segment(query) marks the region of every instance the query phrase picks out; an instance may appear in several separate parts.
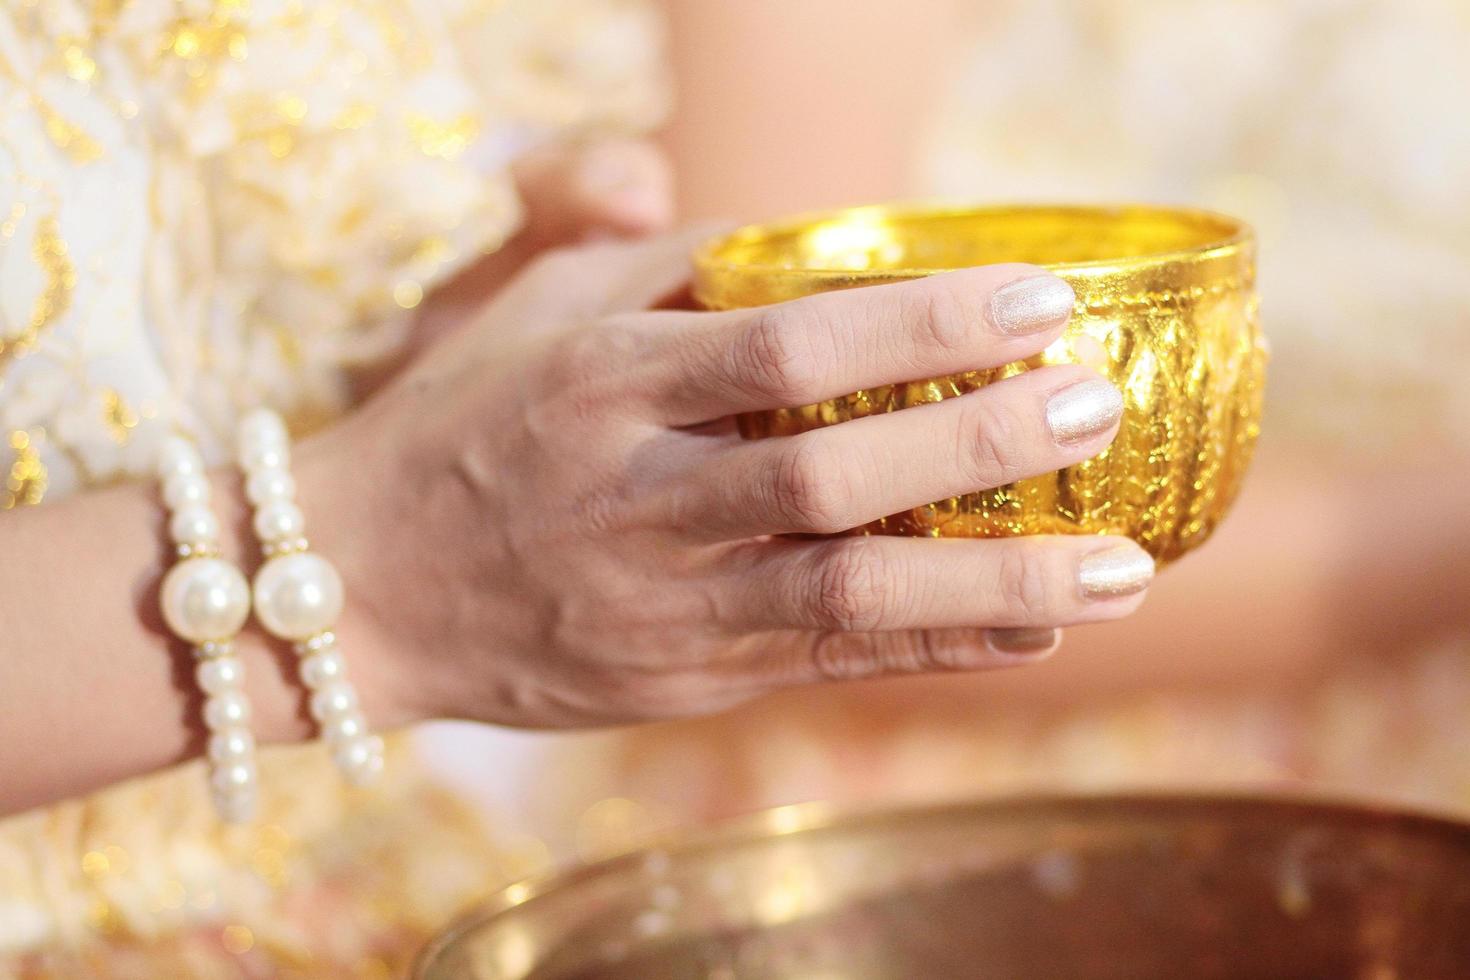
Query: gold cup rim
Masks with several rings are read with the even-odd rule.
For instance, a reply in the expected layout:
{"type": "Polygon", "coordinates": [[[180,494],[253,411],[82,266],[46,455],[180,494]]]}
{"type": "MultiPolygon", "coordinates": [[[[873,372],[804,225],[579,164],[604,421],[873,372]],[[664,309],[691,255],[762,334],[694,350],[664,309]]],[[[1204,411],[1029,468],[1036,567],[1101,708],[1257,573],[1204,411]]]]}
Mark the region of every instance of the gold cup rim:
{"type": "MultiPolygon", "coordinates": [[[[738,298],[754,289],[785,297],[789,286],[799,283],[801,293],[902,280],[951,271],[963,265],[896,265],[857,269],[791,263],[778,258],[800,237],[823,225],[863,222],[878,225],[1026,220],[1076,223],[1080,234],[1086,227],[1121,226],[1129,222],[1171,223],[1183,232],[1197,232],[1191,243],[1178,247],[1078,260],[1035,262],[1076,282],[1126,275],[1144,279],[1190,267],[1217,269],[1253,259],[1254,232],[1248,223],[1232,216],[1201,208],[1129,203],[1110,205],[1057,203],[992,205],[925,202],[906,202],[815,211],[745,226],[701,244],[693,254],[695,298],[708,307],[719,308],[743,305],[738,298]],[[750,252],[762,247],[772,259],[734,258],[735,251],[750,252]]],[[[1003,255],[986,262],[1010,261],[1003,255]]]]}
{"type": "Polygon", "coordinates": [[[537,898],[643,865],[654,855],[672,862],[695,859],[715,851],[740,848],[779,838],[835,831],[881,830],[907,822],[968,818],[1014,820],[1064,812],[1083,817],[1148,817],[1188,819],[1192,815],[1277,817],[1281,822],[1324,822],[1370,829],[1400,829],[1407,833],[1437,836],[1470,846],[1470,821],[1450,810],[1299,788],[1290,790],[1235,790],[1227,789],[1028,793],[913,805],[838,805],[817,801],[778,806],[731,818],[703,828],[677,830],[654,836],[633,849],[601,860],[555,869],[508,885],[460,916],[419,951],[410,976],[422,979],[437,959],[467,935],[537,898]]]}

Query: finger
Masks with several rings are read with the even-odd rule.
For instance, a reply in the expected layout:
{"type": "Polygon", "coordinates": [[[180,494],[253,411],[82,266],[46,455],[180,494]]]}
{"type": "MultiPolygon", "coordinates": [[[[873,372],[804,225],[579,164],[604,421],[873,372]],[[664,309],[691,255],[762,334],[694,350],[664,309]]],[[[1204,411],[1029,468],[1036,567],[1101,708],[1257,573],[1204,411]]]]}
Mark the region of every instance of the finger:
{"type": "Polygon", "coordinates": [[[735,443],[719,453],[690,456],[692,470],[674,483],[675,522],[703,538],[729,540],[765,534],[840,532],[913,507],[1058,470],[1098,455],[1115,437],[1123,408],[1121,392],[1090,369],[1064,364],[1030,371],[961,396],[786,437],[735,443]]]}
{"type": "Polygon", "coordinates": [[[866,388],[1009,363],[1036,354],[1059,336],[1073,310],[1074,294],[1065,281],[1035,266],[1008,264],[945,273],[905,282],[824,293],[777,305],[701,317],[670,331],[659,355],[669,371],[664,399],[669,423],[690,424],[739,412],[804,405],[866,388]]]}
{"type": "MultiPolygon", "coordinates": [[[[526,329],[563,329],[573,323],[644,311],[686,288],[691,272],[690,255],[694,248],[717,232],[721,226],[705,224],[634,243],[601,243],[553,250],[543,254],[501,292],[494,305],[497,316],[503,315],[526,329]]],[[[666,317],[684,318],[708,314],[662,313],[666,317]]]]}
{"type": "Polygon", "coordinates": [[[1004,657],[1018,657],[1030,660],[1040,659],[1049,656],[1059,648],[1062,638],[1062,631],[1054,628],[1016,628],[1012,629],[990,629],[985,631],[985,644],[991,652],[1004,657]]]}
{"type": "Polygon", "coordinates": [[[673,195],[671,171],[665,154],[650,141],[625,138],[616,138],[569,146],[556,146],[530,155],[515,167],[517,185],[528,214],[525,237],[545,247],[605,238],[634,237],[666,231],[673,219],[673,195]]]}
{"type": "Polygon", "coordinates": [[[419,311],[415,340],[420,347],[467,320],[470,312],[484,304],[537,257],[550,249],[611,238],[645,235],[666,230],[673,216],[672,180],[665,155],[649,141],[617,139],[547,147],[525,156],[511,170],[524,212],[518,234],[435,290],[419,311]]]}
{"type": "MultiPolygon", "coordinates": [[[[996,647],[992,641],[994,630],[957,628],[904,631],[856,633],[828,631],[822,632],[763,634],[748,655],[720,668],[720,673],[729,677],[728,685],[744,693],[797,685],[937,673],[986,670],[1018,666],[1046,659],[1055,648],[1031,646],[1019,651],[996,647]]],[[[1051,636],[1056,630],[1027,631],[1051,636]]]]}
{"type": "Polygon", "coordinates": [[[1154,564],[1148,554],[1127,538],[1094,536],[1043,536],[985,540],[923,539],[872,536],[815,541],[778,540],[751,545],[732,556],[728,588],[721,608],[732,630],[805,629],[847,632],[874,632],[957,627],[1045,628],[1116,619],[1136,610],[1153,576],[1154,564]]]}

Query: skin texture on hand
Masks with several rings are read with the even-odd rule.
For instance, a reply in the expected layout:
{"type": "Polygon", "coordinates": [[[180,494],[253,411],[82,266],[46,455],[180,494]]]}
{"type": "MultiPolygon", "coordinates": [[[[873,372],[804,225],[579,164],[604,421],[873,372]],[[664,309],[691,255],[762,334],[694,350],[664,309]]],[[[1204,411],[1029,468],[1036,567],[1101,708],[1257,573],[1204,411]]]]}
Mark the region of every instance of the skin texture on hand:
{"type": "MultiPolygon", "coordinates": [[[[1095,373],[1084,367],[1047,367],[947,402],[759,444],[740,441],[728,419],[740,411],[809,402],[865,386],[1008,362],[1043,349],[1064,327],[1067,303],[1043,301],[1052,281],[1032,266],[996,266],[748,311],[700,313],[669,308],[687,286],[689,250],[707,231],[633,244],[599,244],[540,257],[400,370],[364,407],[294,450],[294,470],[314,549],[342,571],[349,601],[336,629],[370,720],[378,729],[450,715],[529,727],[568,727],[707,713],[777,688],[835,679],[1008,666],[1046,655],[1045,645],[988,643],[985,628],[1038,629],[1123,617],[1139,605],[1142,589],[1121,594],[1119,574],[1139,552],[1130,542],[1094,537],[983,541],[781,537],[840,530],[928,500],[1066,466],[1101,451],[1117,432],[1106,396],[1077,407],[1095,373]]],[[[0,518],[0,552],[24,558],[0,564],[0,773],[0,813],[24,809],[199,755],[204,742],[191,657],[157,622],[157,587],[169,558],[157,488],[138,483],[89,493],[0,518]]],[[[259,742],[298,741],[312,732],[290,651],[249,624],[237,641],[259,742]]],[[[251,574],[259,563],[237,472],[211,474],[225,555],[251,574]]]]}
{"type": "Polygon", "coordinates": [[[879,675],[978,669],[1028,661],[1028,653],[985,643],[985,627],[1051,627],[1123,617],[1139,605],[1143,589],[1092,589],[1087,570],[1099,555],[1143,556],[1131,541],[1090,536],[977,541],[876,538],[797,539],[775,535],[837,531],[931,499],[1058,468],[1097,454],[1115,436],[1117,419],[1101,398],[1090,431],[1048,429],[1049,404],[1099,381],[1094,371],[1073,365],[1037,370],[960,398],[782,439],[744,443],[727,421],[738,411],[805,403],[864,386],[1012,361],[1044,348],[1063,328],[1071,304],[1036,305],[1031,326],[1008,321],[991,299],[1003,288],[1026,282],[1054,291],[1056,280],[1033,266],[995,266],[900,284],[828,294],[760,310],[708,313],[658,308],[686,287],[688,253],[705,231],[634,245],[599,245],[551,253],[518,277],[469,324],[426,353],[350,420],[297,452],[299,478],[316,545],[338,563],[347,581],[350,622],[340,631],[358,650],[353,672],[389,721],[448,714],[531,728],[595,725],[707,713],[788,685],[879,675]]]}

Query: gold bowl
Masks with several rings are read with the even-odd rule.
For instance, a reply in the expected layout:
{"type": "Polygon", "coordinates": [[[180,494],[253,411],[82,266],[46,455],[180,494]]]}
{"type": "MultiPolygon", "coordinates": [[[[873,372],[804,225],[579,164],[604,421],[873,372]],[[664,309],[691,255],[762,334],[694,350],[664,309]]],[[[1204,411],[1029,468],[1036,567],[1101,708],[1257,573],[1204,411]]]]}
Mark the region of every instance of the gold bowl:
{"type": "Polygon", "coordinates": [[[1253,235],[1241,221],[1205,211],[1147,206],[942,208],[862,207],[745,228],[704,245],[695,255],[694,298],[708,309],[728,309],[769,304],[823,291],[910,279],[956,268],[1002,262],[1026,262],[1046,266],[1071,284],[1077,296],[1073,319],[1062,338],[1037,357],[1007,366],[878,387],[815,404],[746,415],[739,422],[746,437],[781,436],[958,395],[1038,365],[1081,361],[1098,368],[1124,391],[1125,411],[1118,438],[1101,456],[1052,474],[941,501],[875,521],[855,533],[979,537],[1056,533],[1115,533],[1131,537],[1165,563],[1206,541],[1236,496],[1259,430],[1267,353],[1258,329],[1253,235]]]}
{"type": "Polygon", "coordinates": [[[1156,978],[1378,977],[1450,978],[1470,975],[1470,825],[1426,815],[1284,798],[1178,795],[1034,798],[835,816],[819,805],[782,808],[691,838],[507,890],[431,943],[417,963],[418,980],[672,980],[676,978],[897,980],[1000,977],[1016,980],[1152,980],[1156,978]]]}

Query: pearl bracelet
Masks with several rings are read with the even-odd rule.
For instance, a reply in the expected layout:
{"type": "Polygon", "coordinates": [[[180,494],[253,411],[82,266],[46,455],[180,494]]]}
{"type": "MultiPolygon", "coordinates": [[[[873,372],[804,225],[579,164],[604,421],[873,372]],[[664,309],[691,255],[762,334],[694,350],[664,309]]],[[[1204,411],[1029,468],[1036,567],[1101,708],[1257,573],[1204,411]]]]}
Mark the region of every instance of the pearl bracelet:
{"type": "Polygon", "coordinates": [[[172,632],[194,646],[197,682],[206,695],[202,716],[211,733],[208,745],[211,795],[218,814],[231,823],[251,820],[256,808],[257,769],[254,759],[255,742],[249,729],[250,705],[243,689],[244,669],[231,644],[250,613],[250,589],[239,567],[219,557],[220,523],[209,505],[209,484],[202,459],[190,440],[175,435],[164,442],[158,460],[158,474],[170,515],[168,530],[179,557],[164,578],[161,589],[161,613],[172,632]]]}
{"type": "Polygon", "coordinates": [[[289,471],[289,436],[280,415],[261,408],[245,416],[239,425],[238,460],[246,475],[246,494],[255,508],[253,525],[266,559],[253,581],[255,615],[270,634],[292,642],[299,659],[299,675],[311,692],[310,709],[341,773],[352,783],[362,785],[374,779],[383,768],[383,741],[368,732],[355,689],[346,676],[345,662],[332,629],[342,609],[344,598],[341,579],[331,562],[310,551],[304,533],[304,516],[294,501],[295,483],[289,471]]]}

